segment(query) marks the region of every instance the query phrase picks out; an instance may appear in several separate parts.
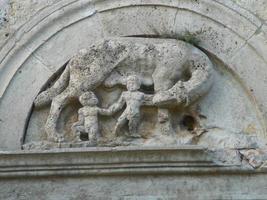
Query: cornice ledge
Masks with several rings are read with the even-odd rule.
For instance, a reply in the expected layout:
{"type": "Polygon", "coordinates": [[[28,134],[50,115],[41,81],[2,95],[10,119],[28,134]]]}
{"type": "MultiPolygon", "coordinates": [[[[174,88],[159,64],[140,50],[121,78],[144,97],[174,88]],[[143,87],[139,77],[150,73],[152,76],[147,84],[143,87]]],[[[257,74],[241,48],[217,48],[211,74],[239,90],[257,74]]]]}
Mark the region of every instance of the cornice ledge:
{"type": "Polygon", "coordinates": [[[86,176],[109,175],[126,175],[173,174],[189,175],[192,174],[205,174],[232,173],[236,174],[245,173],[265,173],[264,168],[258,169],[254,169],[234,162],[229,164],[221,162],[215,159],[216,152],[210,151],[203,147],[197,146],[183,146],[179,147],[121,147],[82,148],[59,149],[42,151],[24,151],[0,152],[0,178],[34,177],[59,176],[86,176]]]}

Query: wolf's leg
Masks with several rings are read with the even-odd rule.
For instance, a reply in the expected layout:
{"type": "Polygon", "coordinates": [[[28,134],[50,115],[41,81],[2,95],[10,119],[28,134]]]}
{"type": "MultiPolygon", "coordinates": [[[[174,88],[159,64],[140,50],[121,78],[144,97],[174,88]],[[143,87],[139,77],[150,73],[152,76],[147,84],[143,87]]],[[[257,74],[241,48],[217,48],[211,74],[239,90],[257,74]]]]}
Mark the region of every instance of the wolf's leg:
{"type": "Polygon", "coordinates": [[[83,141],[81,139],[81,133],[86,131],[85,130],[84,125],[81,125],[79,122],[77,123],[78,122],[74,123],[72,127],[71,128],[73,132],[75,137],[74,140],[75,142],[79,142],[83,141]]]}
{"type": "Polygon", "coordinates": [[[69,66],[68,65],[60,76],[58,80],[53,84],[53,86],[42,92],[38,95],[34,101],[34,105],[37,107],[41,107],[50,103],[53,98],[54,98],[62,92],[67,88],[69,82],[70,72],[69,66]]]}
{"type": "Polygon", "coordinates": [[[64,137],[60,134],[57,132],[56,128],[59,117],[62,110],[70,101],[71,98],[75,97],[75,94],[66,89],[65,91],[64,91],[59,95],[55,97],[52,101],[52,102],[49,115],[47,119],[47,121],[45,125],[45,129],[48,137],[48,140],[51,140],[55,142],[60,142],[64,140],[64,137]]]}
{"type": "MultiPolygon", "coordinates": [[[[173,82],[169,79],[165,77],[170,77],[169,72],[169,70],[165,68],[160,67],[165,65],[159,65],[157,69],[155,71],[152,76],[154,80],[154,86],[156,93],[153,100],[153,102],[158,93],[163,93],[173,86],[173,82]],[[166,72],[163,71],[166,70],[166,72]]],[[[162,135],[169,135],[173,134],[174,131],[173,130],[170,119],[170,113],[168,107],[164,108],[165,107],[158,107],[158,123],[157,125],[162,135]]],[[[167,97],[165,96],[167,95],[163,95],[163,98],[167,97]]]]}

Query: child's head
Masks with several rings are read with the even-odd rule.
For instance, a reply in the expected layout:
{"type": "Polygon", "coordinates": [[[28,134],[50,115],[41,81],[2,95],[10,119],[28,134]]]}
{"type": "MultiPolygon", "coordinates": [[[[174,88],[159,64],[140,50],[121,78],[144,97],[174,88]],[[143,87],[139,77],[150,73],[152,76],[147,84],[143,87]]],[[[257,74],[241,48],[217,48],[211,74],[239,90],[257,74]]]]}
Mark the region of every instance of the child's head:
{"type": "Polygon", "coordinates": [[[84,106],[96,106],[98,104],[98,100],[96,96],[93,92],[89,91],[90,92],[86,92],[82,94],[79,98],[80,103],[84,106]]]}
{"type": "Polygon", "coordinates": [[[128,76],[127,79],[127,89],[130,91],[135,91],[139,89],[140,89],[141,83],[141,82],[138,76],[134,75],[130,75],[132,76],[128,76]]]}

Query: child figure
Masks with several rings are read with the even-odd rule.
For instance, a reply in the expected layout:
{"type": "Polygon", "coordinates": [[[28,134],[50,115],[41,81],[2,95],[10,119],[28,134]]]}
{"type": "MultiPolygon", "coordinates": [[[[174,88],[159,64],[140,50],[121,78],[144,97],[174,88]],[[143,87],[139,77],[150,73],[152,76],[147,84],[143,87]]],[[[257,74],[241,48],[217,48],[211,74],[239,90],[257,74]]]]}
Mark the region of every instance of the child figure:
{"type": "Polygon", "coordinates": [[[81,141],[80,136],[84,133],[88,134],[88,140],[94,144],[97,142],[97,136],[99,133],[98,118],[98,114],[106,115],[110,115],[110,114],[106,109],[102,109],[97,106],[98,104],[98,100],[94,93],[92,92],[84,92],[79,98],[79,100],[83,107],[79,109],[78,114],[78,122],[74,123],[72,127],[72,129],[76,137],[76,141],[81,141]]]}
{"type": "Polygon", "coordinates": [[[125,104],[126,108],[118,119],[116,124],[115,126],[114,135],[117,135],[119,130],[122,126],[128,122],[129,130],[129,136],[133,138],[139,138],[142,136],[138,133],[138,129],[140,121],[140,107],[147,104],[147,102],[150,102],[153,96],[154,95],[148,95],[142,92],[138,91],[140,89],[141,83],[139,77],[135,75],[132,75],[127,77],[127,91],[122,92],[122,93],[118,101],[109,108],[108,110],[111,114],[117,112],[117,111],[122,109],[125,104]]]}

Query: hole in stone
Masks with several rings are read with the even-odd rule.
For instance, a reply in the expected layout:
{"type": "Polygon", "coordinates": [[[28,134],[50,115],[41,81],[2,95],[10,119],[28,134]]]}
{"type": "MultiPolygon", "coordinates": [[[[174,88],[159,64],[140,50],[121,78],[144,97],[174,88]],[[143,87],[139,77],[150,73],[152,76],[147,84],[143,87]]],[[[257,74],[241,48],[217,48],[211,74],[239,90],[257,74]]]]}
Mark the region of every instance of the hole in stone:
{"type": "Polygon", "coordinates": [[[148,87],[148,85],[144,85],[142,84],[140,88],[140,92],[141,91],[147,94],[154,94],[154,83],[153,85],[149,85],[148,87]]]}
{"type": "Polygon", "coordinates": [[[194,117],[190,116],[191,115],[187,115],[183,117],[182,121],[182,125],[189,131],[193,131],[195,128],[197,124],[197,123],[194,117]]]}
{"type": "Polygon", "coordinates": [[[89,140],[88,136],[88,133],[81,133],[80,138],[82,141],[88,141],[89,140]]]}

